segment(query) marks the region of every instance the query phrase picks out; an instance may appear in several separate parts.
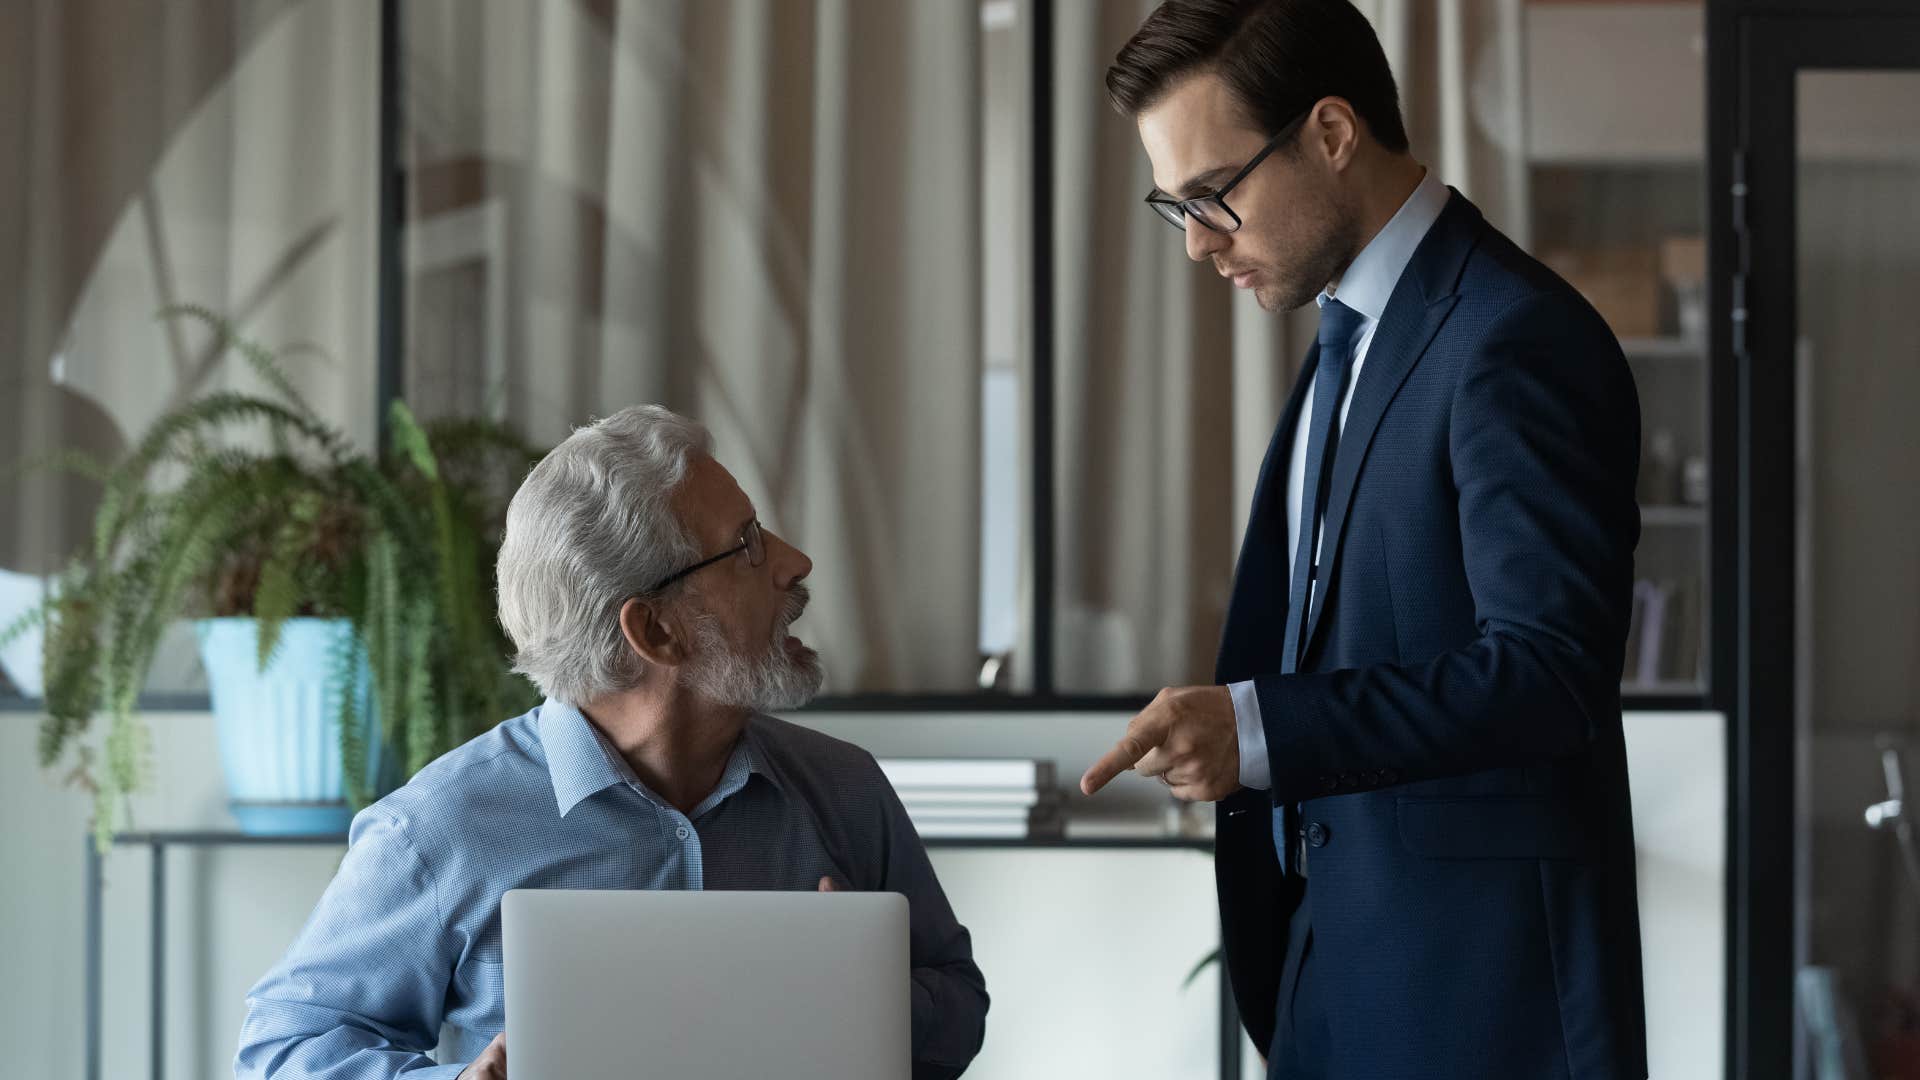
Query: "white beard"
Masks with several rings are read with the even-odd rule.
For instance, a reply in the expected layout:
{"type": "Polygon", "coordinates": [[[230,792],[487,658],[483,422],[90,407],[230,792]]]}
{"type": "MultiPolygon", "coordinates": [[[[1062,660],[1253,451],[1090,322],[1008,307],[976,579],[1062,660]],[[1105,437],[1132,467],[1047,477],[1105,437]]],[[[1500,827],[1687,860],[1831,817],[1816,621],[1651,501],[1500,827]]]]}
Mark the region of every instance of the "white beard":
{"type": "Polygon", "coordinates": [[[794,587],[768,649],[756,656],[735,652],[720,627],[718,618],[707,612],[698,612],[692,618],[696,659],[682,675],[690,689],[701,698],[716,704],[764,714],[800,708],[814,700],[824,681],[824,669],[817,655],[809,651],[797,654],[787,650],[788,628],[806,607],[809,597],[803,585],[794,587]]]}

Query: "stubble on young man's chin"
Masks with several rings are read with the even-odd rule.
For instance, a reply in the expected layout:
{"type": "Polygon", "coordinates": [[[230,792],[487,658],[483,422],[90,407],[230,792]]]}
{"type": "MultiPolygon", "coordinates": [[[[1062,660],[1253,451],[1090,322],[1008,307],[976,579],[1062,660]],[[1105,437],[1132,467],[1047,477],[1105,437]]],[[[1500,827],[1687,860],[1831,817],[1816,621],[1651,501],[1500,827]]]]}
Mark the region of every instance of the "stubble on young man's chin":
{"type": "Polygon", "coordinates": [[[1296,291],[1290,292],[1279,286],[1259,286],[1254,289],[1255,300],[1262,310],[1271,314],[1281,314],[1299,310],[1310,304],[1319,290],[1304,295],[1296,291]]]}
{"type": "Polygon", "coordinates": [[[1275,287],[1259,287],[1254,290],[1256,302],[1263,311],[1272,314],[1278,314],[1296,310],[1299,305],[1287,303],[1288,297],[1284,296],[1281,290],[1275,287]]]}

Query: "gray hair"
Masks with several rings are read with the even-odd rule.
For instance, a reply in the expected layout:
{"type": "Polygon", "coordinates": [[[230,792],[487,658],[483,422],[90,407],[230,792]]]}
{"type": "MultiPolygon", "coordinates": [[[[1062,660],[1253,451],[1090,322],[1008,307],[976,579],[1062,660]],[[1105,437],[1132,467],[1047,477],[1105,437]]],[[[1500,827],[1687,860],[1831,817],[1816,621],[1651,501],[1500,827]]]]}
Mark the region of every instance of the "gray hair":
{"type": "Polygon", "coordinates": [[[514,670],[528,677],[551,699],[576,706],[641,685],[648,668],[628,647],[617,617],[623,603],[698,558],[698,545],[670,504],[694,457],[712,454],[712,436],[701,424],[656,405],[632,406],[575,431],[536,465],[511,501],[497,567],[499,619],[517,648],[514,670]]]}

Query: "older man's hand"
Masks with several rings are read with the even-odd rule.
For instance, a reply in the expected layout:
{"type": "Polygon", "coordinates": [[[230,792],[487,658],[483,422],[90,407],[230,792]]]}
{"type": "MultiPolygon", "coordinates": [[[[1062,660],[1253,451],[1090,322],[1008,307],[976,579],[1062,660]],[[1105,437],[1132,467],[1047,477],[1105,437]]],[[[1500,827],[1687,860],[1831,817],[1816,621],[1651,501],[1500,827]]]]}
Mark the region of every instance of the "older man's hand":
{"type": "Polygon", "coordinates": [[[506,1080],[507,1076],[505,1035],[504,1031],[495,1036],[479,1057],[469,1064],[455,1080],[506,1080]]]}
{"type": "Polygon", "coordinates": [[[1190,801],[1216,801],[1238,791],[1240,767],[1238,731],[1230,693],[1224,685],[1163,689],[1145,709],[1133,718],[1117,745],[1088,769],[1081,782],[1081,790],[1090,796],[1130,767],[1144,776],[1161,778],[1175,797],[1190,801]]]}

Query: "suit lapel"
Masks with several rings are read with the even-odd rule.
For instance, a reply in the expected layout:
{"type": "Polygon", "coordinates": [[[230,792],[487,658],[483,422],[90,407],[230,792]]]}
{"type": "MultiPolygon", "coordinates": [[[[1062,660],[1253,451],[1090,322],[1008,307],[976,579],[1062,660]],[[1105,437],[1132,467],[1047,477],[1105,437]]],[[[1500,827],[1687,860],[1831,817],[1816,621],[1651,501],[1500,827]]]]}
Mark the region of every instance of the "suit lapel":
{"type": "Polygon", "coordinates": [[[1286,516],[1285,493],[1295,431],[1307,387],[1311,386],[1317,367],[1318,345],[1311,346],[1271,439],[1260,470],[1238,560],[1215,673],[1216,684],[1228,681],[1240,665],[1238,651],[1249,640],[1255,618],[1271,615],[1276,610],[1283,626],[1288,590],[1273,586],[1276,569],[1283,579],[1286,572],[1286,516]],[[1277,564],[1273,552],[1280,552],[1277,564]],[[1278,530],[1277,548],[1273,537],[1278,530]]]}
{"type": "Polygon", "coordinates": [[[1478,210],[1456,192],[1419,246],[1395,288],[1368,348],[1335,455],[1321,545],[1322,579],[1315,589],[1300,654],[1307,656],[1319,628],[1326,598],[1336,585],[1345,527],[1360,471],[1385,411],[1432,341],[1458,300],[1454,287],[1483,224],[1478,210]]]}

